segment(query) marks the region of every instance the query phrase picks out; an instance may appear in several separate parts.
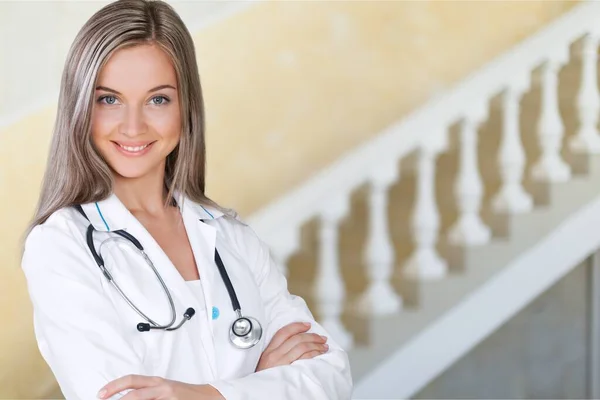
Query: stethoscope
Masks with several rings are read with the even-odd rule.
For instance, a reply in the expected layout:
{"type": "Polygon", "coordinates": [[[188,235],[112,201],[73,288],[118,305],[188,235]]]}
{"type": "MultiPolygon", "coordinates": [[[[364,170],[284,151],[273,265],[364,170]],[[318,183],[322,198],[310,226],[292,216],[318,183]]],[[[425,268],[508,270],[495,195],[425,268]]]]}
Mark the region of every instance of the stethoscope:
{"type": "MultiPolygon", "coordinates": [[[[187,308],[180,323],[173,327],[176,320],[176,311],[172,297],[160,274],[146,253],[140,242],[131,234],[122,230],[109,231],[120,236],[110,237],[102,242],[97,253],[93,241],[93,233],[95,229],[80,205],[74,206],[86,219],[90,224],[87,229],[86,240],[89,248],[98,266],[105,277],[132,309],[136,311],[148,323],[138,323],[137,328],[138,332],[146,332],[152,329],[161,329],[167,331],[177,330],[186,322],[194,316],[195,312],[194,308],[187,308]],[[120,288],[104,265],[104,261],[101,255],[103,243],[115,240],[125,240],[137,248],[147,263],[152,269],[167,296],[171,310],[171,321],[165,325],[161,325],[152,320],[137,307],[120,288]]],[[[253,317],[243,316],[237,296],[218,251],[215,248],[215,261],[230,298],[235,313],[237,317],[230,326],[229,337],[232,344],[238,348],[243,349],[251,348],[259,342],[262,336],[262,327],[259,321],[253,317]]]]}

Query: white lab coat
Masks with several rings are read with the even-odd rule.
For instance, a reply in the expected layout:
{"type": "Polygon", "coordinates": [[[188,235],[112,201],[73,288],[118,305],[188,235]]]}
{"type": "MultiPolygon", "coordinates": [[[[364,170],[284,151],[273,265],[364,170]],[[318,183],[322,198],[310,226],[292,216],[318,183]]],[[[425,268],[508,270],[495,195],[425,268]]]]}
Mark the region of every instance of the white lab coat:
{"type": "MultiPolygon", "coordinates": [[[[137,323],[145,321],[124,301],[101,273],[86,244],[85,233],[89,223],[73,207],[56,211],[44,224],[35,227],[27,237],[22,264],[33,306],[35,333],[41,354],[49,365],[67,399],[93,399],[100,388],[110,381],[128,374],[150,375],[195,384],[212,384],[228,400],[263,400],[350,399],[352,382],[347,355],[319,324],[315,322],[303,299],[289,294],[285,278],[270,256],[268,248],[247,225],[213,208],[202,206],[177,194],[184,223],[199,271],[207,311],[200,311],[177,331],[154,330],[141,333],[136,330],[137,323]],[[310,331],[328,336],[329,352],[312,359],[296,361],[290,365],[254,372],[260,356],[276,332],[285,325],[297,321],[312,322],[310,331]],[[215,244],[223,261],[236,292],[244,314],[259,319],[264,329],[263,338],[255,347],[245,350],[236,349],[229,341],[228,331],[235,317],[229,296],[214,261],[215,244]]],[[[198,298],[145,228],[113,194],[104,201],[81,205],[97,231],[94,235],[96,250],[103,239],[118,235],[105,232],[124,229],[140,241],[173,296],[178,323],[187,307],[199,306],[198,298]]],[[[106,242],[101,253],[122,289],[142,311],[158,323],[168,323],[171,317],[169,303],[156,277],[140,255],[121,242],[106,242]]]]}

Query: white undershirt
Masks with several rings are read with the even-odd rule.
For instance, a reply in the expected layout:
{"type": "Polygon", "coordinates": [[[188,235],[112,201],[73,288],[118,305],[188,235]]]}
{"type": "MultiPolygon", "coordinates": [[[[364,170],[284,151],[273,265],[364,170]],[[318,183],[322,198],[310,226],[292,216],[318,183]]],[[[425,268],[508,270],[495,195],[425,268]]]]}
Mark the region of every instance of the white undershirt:
{"type": "Polygon", "coordinates": [[[192,281],[186,281],[186,283],[190,288],[196,298],[197,302],[194,307],[196,312],[204,311],[206,310],[206,306],[203,294],[202,283],[201,285],[201,280],[194,280],[192,281]]]}

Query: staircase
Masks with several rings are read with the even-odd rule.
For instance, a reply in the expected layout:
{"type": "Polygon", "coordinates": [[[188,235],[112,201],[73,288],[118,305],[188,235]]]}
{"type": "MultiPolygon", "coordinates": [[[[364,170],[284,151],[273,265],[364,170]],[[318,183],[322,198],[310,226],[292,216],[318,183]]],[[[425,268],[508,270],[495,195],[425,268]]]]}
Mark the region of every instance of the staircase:
{"type": "Polygon", "coordinates": [[[300,187],[250,217],[248,221],[271,248],[288,277],[290,290],[306,299],[319,321],[349,351],[355,382],[355,398],[413,398],[427,384],[600,247],[600,154],[600,137],[597,130],[600,102],[597,84],[597,58],[600,35],[600,3],[585,2],[448,91],[326,169],[300,187]]]}
{"type": "MultiPolygon", "coordinates": [[[[538,296],[600,247],[600,200],[600,139],[596,130],[600,105],[597,83],[597,51],[600,38],[600,3],[585,1],[552,24],[424,106],[325,169],[300,186],[251,216],[248,221],[269,246],[287,275],[291,292],[304,296],[319,321],[349,353],[353,371],[356,399],[417,397],[426,386],[538,296]]],[[[39,22],[26,7],[0,7],[0,31],[10,43],[10,21],[29,20],[34,27],[44,22],[53,29],[30,30],[18,40],[23,46],[4,45],[10,60],[25,57],[23,64],[0,63],[0,84],[13,101],[0,104],[0,131],[54,103],[65,50],[80,25],[99,5],[68,1],[60,6],[38,4],[39,22]],[[6,81],[22,64],[32,66],[29,80],[6,81]],[[39,74],[38,59],[46,60],[45,74],[39,74]],[[43,31],[46,42],[35,35],[43,31]]],[[[31,341],[24,344],[23,332],[31,327],[28,313],[12,311],[5,342],[5,370],[0,375],[1,398],[59,397],[53,378],[41,363],[30,363],[38,354],[31,341]]],[[[174,2],[192,32],[249,6],[250,2],[174,2]]],[[[12,271],[4,274],[6,304],[26,303],[25,291],[14,291],[21,282],[12,271]]],[[[19,183],[25,199],[37,197],[31,173],[28,181],[0,176],[6,187],[19,183]]],[[[23,146],[31,144],[36,134],[30,132],[22,138],[15,133],[10,136],[23,146]]],[[[16,231],[19,222],[11,215],[4,218],[8,232],[16,231]]],[[[36,154],[24,163],[38,162],[36,154]]]]}

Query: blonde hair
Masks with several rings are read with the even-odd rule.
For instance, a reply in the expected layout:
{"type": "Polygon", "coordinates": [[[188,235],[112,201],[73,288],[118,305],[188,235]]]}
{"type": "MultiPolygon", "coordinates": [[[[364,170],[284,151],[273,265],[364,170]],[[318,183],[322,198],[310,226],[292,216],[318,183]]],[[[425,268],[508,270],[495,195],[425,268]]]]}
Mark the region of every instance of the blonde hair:
{"type": "Polygon", "coordinates": [[[103,200],[112,194],[113,178],[109,167],[93,145],[91,138],[91,115],[96,82],[99,72],[113,53],[127,47],[146,44],[156,44],[170,57],[177,76],[179,101],[181,109],[182,129],[180,142],[166,160],[165,183],[168,193],[165,205],[173,202],[174,190],[178,191],[196,202],[221,208],[205,196],[205,127],[203,99],[193,40],[182,20],[171,6],[164,2],[155,0],[118,0],[103,7],[86,22],[77,35],[68,53],[61,80],[57,114],[45,173],[35,215],[26,232],[25,237],[37,225],[42,223],[56,211],[64,207],[103,200]]]}

